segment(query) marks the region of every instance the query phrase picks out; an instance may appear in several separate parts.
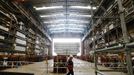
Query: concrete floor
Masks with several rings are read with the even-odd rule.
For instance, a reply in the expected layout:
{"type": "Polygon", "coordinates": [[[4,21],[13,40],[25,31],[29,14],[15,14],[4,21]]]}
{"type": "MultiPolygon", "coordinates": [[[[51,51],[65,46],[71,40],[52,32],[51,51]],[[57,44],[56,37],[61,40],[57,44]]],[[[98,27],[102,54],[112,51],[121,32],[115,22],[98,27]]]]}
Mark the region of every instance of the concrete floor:
{"type": "MultiPolygon", "coordinates": [[[[46,61],[42,62],[38,62],[33,64],[27,65],[21,67],[9,69],[8,69],[2,71],[11,72],[17,72],[30,73],[34,73],[34,75],[66,75],[64,74],[57,74],[59,73],[56,74],[52,72],[53,70],[53,60],[49,60],[48,63],[49,63],[47,66],[46,61]]],[[[73,60],[74,62],[74,71],[75,75],[95,75],[94,72],[94,64],[84,61],[77,59],[74,58],[73,60]]],[[[104,75],[127,75],[125,73],[121,72],[104,72],[103,71],[104,75]]],[[[99,66],[99,68],[103,69],[107,69],[109,68],[104,68],[106,67],[99,66]]]]}

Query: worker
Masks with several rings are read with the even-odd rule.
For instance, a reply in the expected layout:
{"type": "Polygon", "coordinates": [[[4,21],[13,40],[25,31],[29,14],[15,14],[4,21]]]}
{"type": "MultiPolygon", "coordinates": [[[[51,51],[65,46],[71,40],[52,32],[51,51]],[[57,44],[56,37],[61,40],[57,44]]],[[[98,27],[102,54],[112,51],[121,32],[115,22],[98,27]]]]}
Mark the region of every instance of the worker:
{"type": "Polygon", "coordinates": [[[72,62],[73,57],[71,55],[67,61],[67,67],[68,71],[67,75],[74,75],[73,66],[73,60],[72,62]]]}

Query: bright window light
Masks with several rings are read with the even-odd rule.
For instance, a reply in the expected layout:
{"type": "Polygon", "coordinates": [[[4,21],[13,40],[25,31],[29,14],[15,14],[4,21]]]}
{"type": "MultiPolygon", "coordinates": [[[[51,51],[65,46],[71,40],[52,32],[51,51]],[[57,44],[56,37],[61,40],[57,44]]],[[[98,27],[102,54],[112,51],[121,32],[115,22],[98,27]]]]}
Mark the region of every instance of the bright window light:
{"type": "Polygon", "coordinates": [[[81,39],[77,38],[54,38],[53,40],[54,44],[55,42],[60,43],[80,43],[81,41],[81,39]]]}
{"type": "Polygon", "coordinates": [[[33,7],[37,10],[41,10],[54,9],[59,9],[64,7],[62,6],[52,6],[48,7],[42,6],[44,7],[33,7]]]}
{"type": "MultiPolygon", "coordinates": [[[[80,43],[80,51],[81,53],[81,39],[79,38],[54,38],[52,44],[53,42],[52,46],[53,50],[53,54],[52,52],[53,56],[56,56],[57,54],[56,52],[55,54],[54,47],[54,43],[80,43]]],[[[78,54],[81,55],[80,53],[78,54]]]]}
{"type": "Polygon", "coordinates": [[[80,51],[77,55],[77,56],[81,56],[81,52],[80,51]]]}
{"type": "Polygon", "coordinates": [[[57,56],[57,53],[53,52],[53,56],[57,56]]]}
{"type": "MultiPolygon", "coordinates": [[[[91,6],[70,6],[70,8],[81,9],[91,9],[91,6]]],[[[96,9],[96,7],[93,7],[93,9],[96,9]]]]}
{"type": "Polygon", "coordinates": [[[52,54],[53,56],[57,56],[57,53],[54,52],[54,42],[52,42],[52,54]]]}

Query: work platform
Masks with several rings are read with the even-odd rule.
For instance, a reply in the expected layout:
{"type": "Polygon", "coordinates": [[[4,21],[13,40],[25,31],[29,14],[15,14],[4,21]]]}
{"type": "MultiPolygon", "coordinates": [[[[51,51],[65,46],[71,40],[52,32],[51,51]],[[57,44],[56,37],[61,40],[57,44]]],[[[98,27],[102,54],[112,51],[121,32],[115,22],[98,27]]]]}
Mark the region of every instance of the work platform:
{"type": "MultiPolygon", "coordinates": [[[[31,64],[23,66],[16,68],[12,68],[4,70],[2,71],[11,72],[16,72],[29,73],[33,73],[35,75],[65,75],[65,73],[63,74],[57,73],[53,73],[53,60],[49,60],[47,65],[47,61],[40,62],[36,62],[33,64],[31,64]]],[[[95,75],[94,65],[95,64],[91,63],[81,60],[75,58],[73,59],[74,63],[74,71],[75,75],[95,75]]],[[[107,75],[128,75],[122,72],[105,72],[102,74],[107,75]]],[[[109,69],[101,66],[98,67],[102,69],[108,70],[109,69]]]]}

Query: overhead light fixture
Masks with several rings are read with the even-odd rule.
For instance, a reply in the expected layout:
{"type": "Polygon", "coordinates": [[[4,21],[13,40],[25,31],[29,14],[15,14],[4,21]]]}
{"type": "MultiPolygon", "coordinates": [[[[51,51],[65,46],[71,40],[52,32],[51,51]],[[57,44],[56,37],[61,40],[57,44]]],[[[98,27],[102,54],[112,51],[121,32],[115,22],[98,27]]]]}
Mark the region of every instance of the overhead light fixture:
{"type": "MultiPolygon", "coordinates": [[[[91,22],[79,21],[68,21],[68,25],[69,23],[82,24],[86,24],[91,22]]],[[[43,23],[48,24],[57,24],[66,23],[63,21],[58,22],[50,21],[46,21],[43,23]]]]}
{"type": "Polygon", "coordinates": [[[94,7],[93,7],[94,10],[98,8],[94,7]]]}
{"type": "Polygon", "coordinates": [[[52,6],[48,7],[45,6],[41,7],[33,7],[37,10],[41,10],[54,9],[59,9],[64,7],[62,6],[52,6]]]}
{"type": "MultiPolygon", "coordinates": [[[[70,6],[70,8],[81,9],[91,9],[91,7],[92,6],[70,6]]],[[[92,9],[94,9],[95,11],[96,7],[92,7],[92,9]]]]}
{"type": "Polygon", "coordinates": [[[64,16],[64,14],[60,13],[61,14],[57,14],[47,15],[41,15],[39,16],[43,18],[44,17],[55,17],[60,16],[64,16]]]}
{"type": "Polygon", "coordinates": [[[70,14],[69,16],[81,17],[91,17],[91,15],[87,15],[75,14],[70,14]]]}

